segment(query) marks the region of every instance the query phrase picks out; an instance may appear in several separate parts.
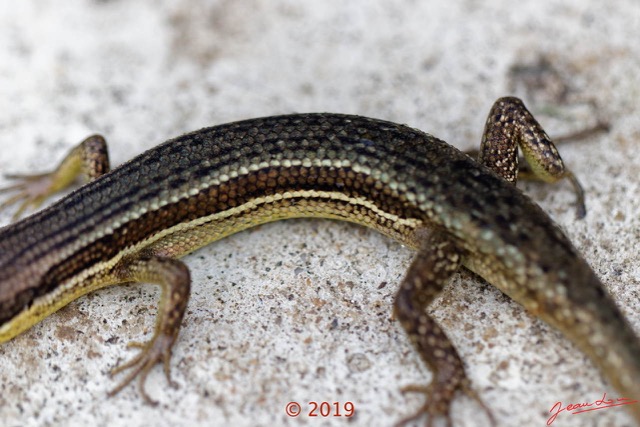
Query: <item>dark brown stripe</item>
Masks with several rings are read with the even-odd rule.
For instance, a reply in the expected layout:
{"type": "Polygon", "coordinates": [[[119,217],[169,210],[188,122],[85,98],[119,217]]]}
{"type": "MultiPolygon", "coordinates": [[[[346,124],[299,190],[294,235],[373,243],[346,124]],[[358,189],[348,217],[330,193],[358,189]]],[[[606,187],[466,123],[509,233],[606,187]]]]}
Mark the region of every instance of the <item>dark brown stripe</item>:
{"type": "Polygon", "coordinates": [[[119,212],[137,205],[140,199],[156,194],[164,189],[174,188],[177,182],[191,179],[229,165],[248,167],[254,158],[264,161],[279,159],[321,159],[362,157],[365,166],[373,167],[385,163],[411,168],[420,162],[417,172],[429,173],[424,164],[429,150],[433,150],[433,159],[439,149],[455,150],[421,132],[397,124],[361,117],[330,114],[304,114],[255,119],[208,128],[187,134],[166,142],[126,163],[108,174],[74,192],[49,208],[8,228],[1,233],[0,252],[0,266],[4,268],[18,260],[27,263],[51,253],[44,244],[57,236],[68,233],[77,235],[90,231],[91,223],[104,225],[119,212]],[[25,245],[24,238],[32,235],[35,241],[25,245]]]}
{"type": "MultiPolygon", "coordinates": [[[[124,248],[131,247],[165,229],[242,205],[253,199],[291,191],[314,191],[341,192],[351,197],[363,197],[371,201],[381,210],[404,218],[420,218],[422,214],[419,210],[394,194],[390,188],[377,185],[370,176],[353,172],[350,168],[314,167],[265,168],[234,179],[176,203],[167,205],[155,211],[149,212],[137,219],[127,223],[112,233],[92,242],[86,247],[80,248],[68,258],[53,266],[34,287],[25,289],[16,298],[28,300],[30,306],[35,299],[52,291],[61,283],[97,263],[106,261],[114,257],[124,248]]],[[[70,237],[51,250],[58,250],[71,244],[74,237],[70,237]]],[[[10,318],[20,310],[19,306],[15,306],[11,313],[3,313],[3,317],[10,318]]]]}

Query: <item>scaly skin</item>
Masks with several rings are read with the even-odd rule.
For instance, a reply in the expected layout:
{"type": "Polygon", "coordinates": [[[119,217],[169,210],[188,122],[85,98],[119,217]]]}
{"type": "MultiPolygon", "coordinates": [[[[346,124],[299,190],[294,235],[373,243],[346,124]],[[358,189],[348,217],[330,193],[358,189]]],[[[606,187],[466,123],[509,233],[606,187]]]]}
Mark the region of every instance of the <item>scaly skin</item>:
{"type": "MultiPolygon", "coordinates": [[[[178,258],[206,244],[257,224],[293,217],[321,217],[345,220],[369,226],[419,251],[401,286],[395,305],[395,313],[425,362],[435,371],[430,387],[409,387],[428,395],[427,404],[415,415],[444,416],[449,420],[449,406],[457,391],[473,394],[456,350],[436,322],[424,310],[460,265],[466,266],[564,334],[592,359],[623,397],[640,399],[640,342],[592,270],[560,229],[539,207],[513,185],[517,177],[517,143],[521,146],[536,175],[547,182],[569,177],[577,186],[577,181],[565,168],[554,146],[519,100],[505,97],[493,105],[478,162],[437,138],[409,127],[373,119],[335,114],[303,114],[255,119],[203,129],[163,143],[109,173],[104,140],[97,135],[86,140],[54,173],[23,178],[12,190],[19,192],[10,202],[24,201],[23,208],[40,201],[69,182],[81,171],[96,178],[47,209],[0,230],[0,342],[8,340],[79,296],[104,286],[137,280],[161,284],[163,291],[154,335],[135,359],[117,370],[132,369],[115,393],[138,376],[142,395],[151,402],[143,389],[144,378],[155,364],[163,361],[168,378],[170,357],[188,301],[190,280],[188,269],[178,258]]],[[[639,424],[640,405],[628,405],[639,424]]]]}

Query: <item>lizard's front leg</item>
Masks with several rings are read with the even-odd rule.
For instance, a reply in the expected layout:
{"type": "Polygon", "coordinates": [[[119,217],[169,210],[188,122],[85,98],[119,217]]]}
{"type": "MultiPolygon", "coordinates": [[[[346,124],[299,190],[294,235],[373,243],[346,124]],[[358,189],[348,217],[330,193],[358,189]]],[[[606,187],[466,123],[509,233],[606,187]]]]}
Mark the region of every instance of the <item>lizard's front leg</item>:
{"type": "Polygon", "coordinates": [[[0,189],[0,193],[9,192],[15,193],[0,205],[0,210],[17,203],[21,202],[13,216],[14,220],[18,219],[25,210],[29,208],[36,209],[49,197],[68,188],[78,177],[83,176],[87,181],[91,181],[108,172],[110,167],[106,141],[101,135],[92,135],[73,148],[61,162],[56,169],[50,172],[30,175],[26,174],[6,174],[6,178],[16,181],[13,185],[0,189]]]}

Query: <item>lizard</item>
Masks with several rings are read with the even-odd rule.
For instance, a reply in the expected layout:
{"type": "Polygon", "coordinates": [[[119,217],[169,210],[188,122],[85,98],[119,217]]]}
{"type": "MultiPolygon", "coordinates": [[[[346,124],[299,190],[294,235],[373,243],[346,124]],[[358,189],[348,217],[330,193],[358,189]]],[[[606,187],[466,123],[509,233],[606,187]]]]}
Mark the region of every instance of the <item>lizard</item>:
{"type": "MultiPolygon", "coordinates": [[[[640,399],[640,340],[588,264],[555,222],[515,185],[518,177],[518,148],[522,152],[534,177],[550,183],[568,178],[578,195],[578,217],[585,214],[583,191],[576,177],[564,164],[553,142],[519,98],[505,97],[495,101],[486,122],[478,158],[474,159],[434,136],[407,126],[365,117],[329,113],[295,114],[245,120],[203,129],[172,139],[111,170],[105,138],[93,134],[72,150],[54,171],[44,174],[11,176],[17,182],[2,191],[14,193],[0,208],[19,203],[16,217],[83,176],[90,181],[45,209],[0,229],[0,342],[7,341],[80,296],[107,286],[132,282],[152,282],[162,288],[153,336],[147,343],[134,343],[141,350],[132,360],[117,367],[112,373],[128,372],[110,396],[138,378],[140,395],[149,403],[155,403],[143,388],[147,375],[156,364],[162,364],[169,384],[171,355],[189,299],[191,281],[188,267],[179,258],[198,248],[255,225],[295,217],[317,217],[344,220],[370,227],[418,251],[395,296],[393,311],[422,360],[433,370],[432,383],[404,389],[425,394],[425,404],[398,424],[405,424],[425,415],[429,426],[434,418],[443,416],[451,425],[450,405],[458,391],[473,397],[495,419],[472,388],[460,356],[444,331],[425,310],[461,266],[471,270],[566,336],[591,358],[608,380],[624,397],[640,399]]],[[[640,405],[628,405],[639,424],[640,405]]]]}

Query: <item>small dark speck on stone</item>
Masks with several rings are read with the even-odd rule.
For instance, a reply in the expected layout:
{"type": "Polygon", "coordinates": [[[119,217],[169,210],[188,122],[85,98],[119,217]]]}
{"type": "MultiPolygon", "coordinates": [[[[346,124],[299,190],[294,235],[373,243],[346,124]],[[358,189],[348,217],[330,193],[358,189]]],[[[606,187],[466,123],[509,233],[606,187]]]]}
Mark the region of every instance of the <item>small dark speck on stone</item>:
{"type": "Polygon", "coordinates": [[[289,294],[288,296],[288,300],[294,300],[295,296],[293,294],[289,294]]]}
{"type": "Polygon", "coordinates": [[[330,329],[333,330],[337,329],[339,325],[338,319],[336,318],[334,318],[331,324],[330,329]]]}
{"type": "Polygon", "coordinates": [[[381,288],[387,287],[385,286],[389,283],[387,282],[381,282],[378,287],[378,289],[383,289],[381,288]]]}

